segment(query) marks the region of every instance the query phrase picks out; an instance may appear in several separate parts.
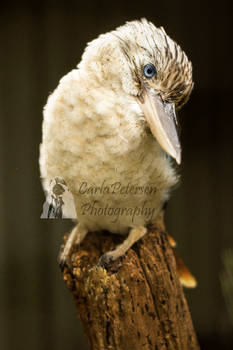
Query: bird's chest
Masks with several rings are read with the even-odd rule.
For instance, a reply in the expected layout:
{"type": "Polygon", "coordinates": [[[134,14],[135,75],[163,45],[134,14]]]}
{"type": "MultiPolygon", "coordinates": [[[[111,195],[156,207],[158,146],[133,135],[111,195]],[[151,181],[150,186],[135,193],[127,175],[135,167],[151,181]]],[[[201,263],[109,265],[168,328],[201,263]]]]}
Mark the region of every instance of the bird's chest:
{"type": "Polygon", "coordinates": [[[156,143],[153,139],[143,139],[137,144],[131,144],[127,141],[119,140],[119,136],[115,136],[111,138],[102,138],[96,137],[91,144],[87,144],[86,152],[80,157],[79,153],[74,163],[75,169],[77,169],[72,186],[77,197],[84,195],[90,198],[104,201],[108,198],[113,202],[123,201],[122,200],[130,202],[134,194],[138,195],[144,193],[145,198],[147,195],[146,191],[143,192],[140,187],[157,186],[161,187],[161,183],[157,183],[158,174],[159,170],[156,165],[156,159],[160,150],[156,143]]]}
{"type": "Polygon", "coordinates": [[[126,233],[129,227],[136,226],[141,226],[155,218],[161,206],[166,189],[169,185],[167,181],[165,173],[158,167],[160,156],[164,161],[164,155],[157,143],[152,139],[142,139],[138,146],[126,144],[119,147],[119,141],[111,140],[112,144],[116,145],[115,149],[109,149],[109,142],[103,147],[104,140],[97,138],[95,144],[96,147],[88,146],[89,151],[84,158],[77,157],[75,164],[79,170],[72,180],[72,191],[74,194],[78,219],[87,225],[89,230],[106,229],[112,232],[116,232],[126,233]],[[100,147],[97,142],[101,142],[102,152],[95,151],[100,147]]]}

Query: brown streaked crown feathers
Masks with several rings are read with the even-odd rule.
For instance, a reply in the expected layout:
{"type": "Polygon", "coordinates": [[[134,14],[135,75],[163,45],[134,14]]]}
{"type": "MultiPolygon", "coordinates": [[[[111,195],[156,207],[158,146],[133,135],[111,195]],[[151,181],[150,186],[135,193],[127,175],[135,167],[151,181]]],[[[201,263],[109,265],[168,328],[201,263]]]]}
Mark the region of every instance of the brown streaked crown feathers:
{"type": "Polygon", "coordinates": [[[154,64],[157,70],[157,76],[149,81],[152,86],[160,89],[163,99],[175,103],[177,109],[181,108],[187,101],[193,88],[192,71],[192,65],[184,52],[179,45],[170,38],[166,33],[163,27],[157,28],[150,22],[143,18],[139,21],[127,22],[125,25],[118,28],[111,33],[118,38],[121,49],[129,65],[136,84],[140,86],[145,79],[143,75],[143,65],[146,63],[141,61],[141,56],[147,56],[151,63],[154,64]],[[143,55],[138,54],[142,51],[143,55]]]}

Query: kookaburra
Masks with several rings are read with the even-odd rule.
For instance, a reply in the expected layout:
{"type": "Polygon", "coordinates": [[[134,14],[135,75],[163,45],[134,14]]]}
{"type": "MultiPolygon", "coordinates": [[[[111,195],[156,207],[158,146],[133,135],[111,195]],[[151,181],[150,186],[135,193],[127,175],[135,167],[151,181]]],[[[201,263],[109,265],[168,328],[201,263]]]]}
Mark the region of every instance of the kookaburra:
{"type": "Polygon", "coordinates": [[[193,87],[191,63],[180,47],[166,33],[162,27],[157,28],[145,19],[126,23],[115,30],[102,35],[88,44],[80,62],[77,67],[61,79],[57,88],[49,97],[44,109],[43,138],[40,150],[40,167],[45,191],[52,178],[62,177],[73,194],[78,222],[71,232],[61,255],[61,264],[66,261],[74,244],[80,243],[89,231],[107,230],[112,233],[127,235],[123,243],[104,255],[104,260],[114,260],[126,253],[129,248],[147,232],[147,226],[157,218],[169,196],[169,190],[179,181],[173,164],[181,162],[181,148],[178,135],[176,112],[188,99],[193,87]]]}

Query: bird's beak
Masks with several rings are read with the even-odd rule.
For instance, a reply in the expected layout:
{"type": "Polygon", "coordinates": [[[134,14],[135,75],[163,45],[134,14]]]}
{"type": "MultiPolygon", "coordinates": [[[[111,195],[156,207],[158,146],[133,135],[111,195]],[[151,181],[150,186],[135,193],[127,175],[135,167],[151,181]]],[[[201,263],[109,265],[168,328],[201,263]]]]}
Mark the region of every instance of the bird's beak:
{"type": "Polygon", "coordinates": [[[178,164],[182,163],[181,162],[181,148],[178,136],[177,129],[177,121],[175,111],[175,107],[173,103],[168,102],[164,102],[158,93],[151,89],[145,88],[142,94],[138,97],[140,106],[152,133],[160,145],[169,155],[175,159],[178,164]]]}

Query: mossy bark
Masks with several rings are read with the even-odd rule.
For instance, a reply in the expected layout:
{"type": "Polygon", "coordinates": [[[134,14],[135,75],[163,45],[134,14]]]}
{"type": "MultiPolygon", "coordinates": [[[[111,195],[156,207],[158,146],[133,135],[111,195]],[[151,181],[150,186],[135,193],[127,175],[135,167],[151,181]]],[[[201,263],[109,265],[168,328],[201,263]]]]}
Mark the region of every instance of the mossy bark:
{"type": "Polygon", "coordinates": [[[173,251],[169,244],[162,219],[159,220],[149,228],[149,233],[132,247],[120,261],[113,262],[106,268],[98,267],[98,261],[101,255],[112,249],[122,241],[123,237],[102,232],[90,233],[79,247],[75,247],[71,256],[72,266],[64,269],[64,278],[68,287],[72,293],[76,306],[78,314],[83,324],[91,350],[195,350],[199,348],[186,300],[176,270],[176,264],[173,251]]]}

